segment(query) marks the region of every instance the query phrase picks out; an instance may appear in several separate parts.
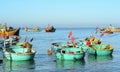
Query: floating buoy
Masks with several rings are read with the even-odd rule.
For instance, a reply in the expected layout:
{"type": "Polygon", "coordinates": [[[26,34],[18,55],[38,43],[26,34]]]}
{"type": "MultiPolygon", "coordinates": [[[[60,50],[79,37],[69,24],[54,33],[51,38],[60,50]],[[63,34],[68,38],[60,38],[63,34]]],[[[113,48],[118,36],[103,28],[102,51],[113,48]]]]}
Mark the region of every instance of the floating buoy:
{"type": "Polygon", "coordinates": [[[48,49],[47,53],[48,51],[48,55],[52,55],[52,53],[51,49],[48,49]]]}

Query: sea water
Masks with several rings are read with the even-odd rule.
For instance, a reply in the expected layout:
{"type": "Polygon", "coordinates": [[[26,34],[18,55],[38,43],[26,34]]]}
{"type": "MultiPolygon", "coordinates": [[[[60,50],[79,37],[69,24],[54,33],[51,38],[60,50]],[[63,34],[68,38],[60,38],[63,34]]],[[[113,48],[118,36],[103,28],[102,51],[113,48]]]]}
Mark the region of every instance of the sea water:
{"type": "Polygon", "coordinates": [[[76,42],[79,40],[83,40],[87,37],[88,37],[94,33],[94,35],[96,38],[100,38],[100,33],[99,31],[96,35],[95,32],[95,28],[73,28],[69,29],[61,28],[60,29],[56,29],[56,31],[52,33],[48,33],[43,30],[40,32],[27,32],[24,30],[20,30],[21,41],[25,41],[24,40],[26,36],[27,38],[28,43],[32,37],[33,39],[32,43],[33,45],[33,49],[37,51],[36,55],[35,56],[34,60],[26,61],[14,61],[10,62],[10,61],[4,59],[2,52],[2,50],[0,50],[0,72],[120,72],[120,37],[120,33],[106,34],[102,37],[102,43],[105,44],[109,44],[113,46],[114,48],[114,50],[112,56],[103,56],[95,57],[94,55],[90,55],[86,53],[84,60],[72,61],[66,61],[56,60],[52,57],[54,56],[50,56],[47,54],[47,50],[52,46],[50,44],[54,42],[62,42],[64,43],[69,41],[70,43],[71,39],[67,37],[69,36],[68,35],[71,30],[76,42]]]}

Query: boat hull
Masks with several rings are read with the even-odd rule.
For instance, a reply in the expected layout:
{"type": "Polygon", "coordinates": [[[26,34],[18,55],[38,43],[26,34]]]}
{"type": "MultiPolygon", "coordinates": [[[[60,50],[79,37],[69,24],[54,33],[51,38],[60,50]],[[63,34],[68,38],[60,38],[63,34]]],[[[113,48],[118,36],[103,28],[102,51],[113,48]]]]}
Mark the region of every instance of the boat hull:
{"type": "Polygon", "coordinates": [[[96,45],[92,45],[92,47],[87,50],[89,51],[86,51],[90,54],[97,55],[112,55],[113,49],[113,47],[111,45],[109,49],[106,49],[106,46],[108,45],[102,44],[99,45],[99,44],[96,45]]]}
{"type": "Polygon", "coordinates": [[[32,60],[33,59],[35,54],[31,54],[27,55],[29,54],[25,54],[13,53],[5,52],[5,57],[9,60],[32,60]]]}
{"type": "Polygon", "coordinates": [[[110,30],[113,32],[120,32],[120,29],[112,29],[114,30],[110,30]]]}
{"type": "MultiPolygon", "coordinates": [[[[10,36],[14,36],[15,35],[19,36],[20,28],[10,31],[5,31],[5,34],[10,36]]],[[[0,31],[0,36],[2,33],[2,31],[0,31]]]]}
{"type": "Polygon", "coordinates": [[[84,53],[76,54],[65,54],[57,53],[56,56],[57,59],[64,60],[79,60],[84,59],[84,53]]]}
{"type": "Polygon", "coordinates": [[[45,28],[45,31],[48,32],[55,32],[57,30],[55,29],[45,28]]]}
{"type": "Polygon", "coordinates": [[[9,60],[32,60],[34,58],[36,51],[35,52],[32,48],[32,51],[29,53],[27,53],[27,48],[23,48],[19,46],[14,46],[11,48],[4,49],[3,53],[4,51],[4,56],[9,60]]]}
{"type": "Polygon", "coordinates": [[[78,47],[71,47],[67,46],[64,44],[58,44],[59,45],[60,46],[56,47],[57,44],[55,44],[53,44],[52,49],[51,47],[52,53],[56,58],[56,59],[61,60],[77,60],[84,59],[84,55],[85,55],[84,51],[80,48],[78,47]]]}
{"type": "Polygon", "coordinates": [[[30,29],[26,32],[40,32],[40,30],[35,30],[37,29],[33,30],[31,29],[30,31],[30,29]]]}
{"type": "Polygon", "coordinates": [[[112,55],[113,49],[111,50],[96,50],[95,54],[98,55],[112,55]]]}

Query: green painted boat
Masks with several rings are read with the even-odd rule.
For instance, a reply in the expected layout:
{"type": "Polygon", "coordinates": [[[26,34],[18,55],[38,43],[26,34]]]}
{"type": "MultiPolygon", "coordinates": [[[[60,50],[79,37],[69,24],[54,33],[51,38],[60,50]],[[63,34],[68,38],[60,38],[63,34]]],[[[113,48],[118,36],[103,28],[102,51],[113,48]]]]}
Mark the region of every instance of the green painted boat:
{"type": "Polygon", "coordinates": [[[32,49],[31,48],[31,52],[26,52],[29,50],[27,48],[23,48],[20,46],[12,45],[14,46],[12,46],[9,48],[4,48],[3,53],[4,51],[4,56],[9,60],[32,60],[34,58],[36,51],[32,49]]]}
{"type": "Polygon", "coordinates": [[[66,48],[61,50],[62,52],[61,53],[57,52],[56,54],[56,58],[62,60],[77,60],[84,59],[84,52],[80,51],[80,49],[75,51],[76,48],[74,48],[70,50],[70,48],[66,48]],[[69,50],[69,51],[68,52],[68,50],[69,50]],[[65,53],[64,54],[64,52],[65,52],[65,53]]]}
{"type": "Polygon", "coordinates": [[[86,42],[83,41],[79,41],[78,43],[77,41],[77,45],[82,48],[84,52],[87,52],[90,47],[86,46],[86,42]]]}
{"type": "Polygon", "coordinates": [[[72,44],[65,45],[67,44],[63,44],[57,43],[58,44],[53,44],[52,48],[51,46],[52,51],[56,58],[56,59],[65,60],[77,60],[84,59],[85,52],[83,51],[81,47],[74,47],[70,45],[72,44]]]}
{"type": "Polygon", "coordinates": [[[99,55],[111,55],[113,51],[113,49],[107,49],[105,50],[96,50],[96,54],[99,55]]]}
{"type": "Polygon", "coordinates": [[[87,52],[90,54],[101,55],[112,55],[112,53],[114,49],[113,47],[108,44],[94,44],[96,45],[91,45],[91,47],[89,47],[87,52]]]}

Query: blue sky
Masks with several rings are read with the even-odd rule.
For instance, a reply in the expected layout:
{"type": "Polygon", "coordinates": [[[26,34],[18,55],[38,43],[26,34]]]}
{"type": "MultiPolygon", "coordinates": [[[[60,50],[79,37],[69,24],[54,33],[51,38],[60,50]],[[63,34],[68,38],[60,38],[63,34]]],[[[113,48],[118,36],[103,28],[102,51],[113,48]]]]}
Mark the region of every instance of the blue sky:
{"type": "Polygon", "coordinates": [[[70,27],[68,28],[77,27],[91,27],[102,26],[106,26],[110,24],[117,26],[120,24],[120,4],[120,0],[0,0],[0,23],[2,24],[6,23],[10,26],[21,26],[19,27],[26,26],[36,26],[45,27],[49,24],[48,23],[56,27],[70,27]]]}

